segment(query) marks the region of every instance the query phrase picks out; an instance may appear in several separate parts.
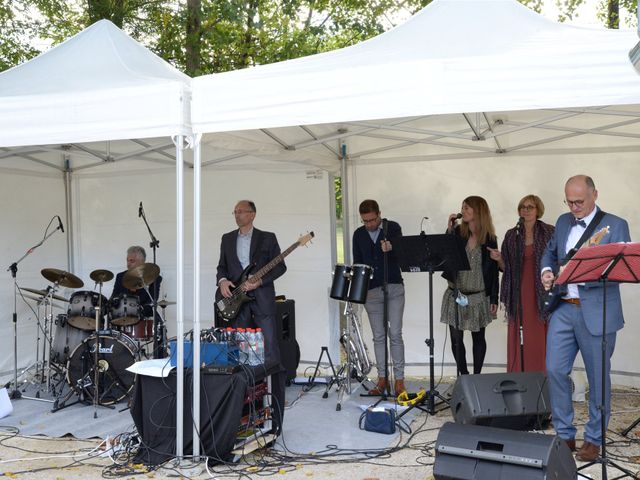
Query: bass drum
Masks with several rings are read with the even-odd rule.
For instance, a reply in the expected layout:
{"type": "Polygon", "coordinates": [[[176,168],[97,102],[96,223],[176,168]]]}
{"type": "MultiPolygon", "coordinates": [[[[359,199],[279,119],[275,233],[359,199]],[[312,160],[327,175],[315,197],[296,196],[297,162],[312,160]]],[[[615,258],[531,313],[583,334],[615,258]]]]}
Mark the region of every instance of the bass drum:
{"type": "Polygon", "coordinates": [[[67,364],[67,381],[70,386],[83,399],[93,401],[96,391],[94,384],[96,368],[98,372],[97,402],[102,405],[107,405],[116,403],[128,395],[134,384],[135,375],[125,369],[134,363],[136,348],[134,342],[128,337],[118,332],[112,332],[99,336],[99,345],[96,363],[95,359],[96,343],[96,335],[92,335],[77,346],[71,355],[67,364]]]}

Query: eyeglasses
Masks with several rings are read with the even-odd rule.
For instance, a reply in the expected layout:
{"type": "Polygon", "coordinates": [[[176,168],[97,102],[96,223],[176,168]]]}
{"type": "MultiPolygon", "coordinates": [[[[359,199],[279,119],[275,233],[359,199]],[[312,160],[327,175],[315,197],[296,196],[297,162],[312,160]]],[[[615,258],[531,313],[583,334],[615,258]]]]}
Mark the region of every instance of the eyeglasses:
{"type": "Polygon", "coordinates": [[[586,200],[577,200],[573,201],[567,200],[565,198],[564,202],[569,208],[576,207],[582,207],[585,201],[586,200]]]}
{"type": "Polygon", "coordinates": [[[536,209],[536,206],[534,205],[521,205],[519,208],[519,210],[531,211],[532,210],[536,209]]]}
{"type": "Polygon", "coordinates": [[[247,213],[254,213],[250,210],[234,210],[231,214],[235,216],[247,213]]]}
{"type": "Polygon", "coordinates": [[[361,219],[361,223],[366,225],[367,224],[373,223],[377,221],[379,217],[380,216],[377,216],[371,219],[361,219]]]}

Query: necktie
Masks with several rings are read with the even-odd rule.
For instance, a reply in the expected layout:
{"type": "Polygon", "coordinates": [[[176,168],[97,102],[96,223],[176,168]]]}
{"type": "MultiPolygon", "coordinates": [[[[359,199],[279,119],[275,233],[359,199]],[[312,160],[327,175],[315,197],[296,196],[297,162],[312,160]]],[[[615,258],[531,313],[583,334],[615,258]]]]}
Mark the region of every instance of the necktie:
{"type": "Polygon", "coordinates": [[[584,220],[582,219],[577,219],[574,217],[572,217],[572,226],[574,226],[578,225],[584,227],[582,228],[586,228],[586,224],[584,220]]]}

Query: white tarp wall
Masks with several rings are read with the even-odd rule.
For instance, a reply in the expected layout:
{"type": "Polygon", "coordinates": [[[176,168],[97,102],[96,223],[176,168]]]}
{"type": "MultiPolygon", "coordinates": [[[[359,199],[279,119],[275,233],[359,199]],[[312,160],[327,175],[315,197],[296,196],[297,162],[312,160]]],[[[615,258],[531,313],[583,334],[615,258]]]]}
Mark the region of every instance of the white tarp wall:
{"type": "MultiPolygon", "coordinates": [[[[4,169],[0,170],[0,203],[3,207],[0,213],[0,223],[3,227],[0,239],[1,265],[3,274],[0,278],[0,350],[3,354],[0,358],[0,377],[4,381],[13,376],[14,340],[12,315],[14,308],[14,283],[10,272],[6,271],[10,264],[16,261],[29,249],[41,241],[46,227],[52,216],[59,214],[64,220],[65,200],[63,178],[58,174],[51,174],[4,169]]],[[[17,280],[20,286],[37,289],[44,289],[49,283],[39,274],[42,268],[67,268],[66,241],[65,235],[58,231],[18,265],[17,280]]],[[[19,297],[17,302],[19,367],[28,366],[36,360],[36,348],[37,316],[19,297]]],[[[55,230],[58,224],[56,219],[49,231],[55,230]]],[[[62,313],[62,309],[54,309],[54,315],[62,313]]],[[[29,304],[36,308],[35,302],[29,300],[29,304]]],[[[41,337],[40,352],[44,343],[41,337]]]]}
{"type": "MultiPolygon", "coordinates": [[[[444,233],[449,213],[458,212],[465,196],[480,195],[486,199],[490,207],[500,244],[506,231],[517,223],[517,203],[525,194],[532,193],[542,197],[546,210],[543,220],[551,224],[568,209],[564,204],[564,182],[572,175],[583,173],[593,176],[599,195],[598,205],[604,210],[626,218],[630,223],[632,241],[640,241],[640,226],[637,221],[639,212],[635,200],[640,167],[637,154],[612,154],[604,156],[577,155],[560,159],[552,157],[527,157],[448,161],[413,162],[378,165],[354,166],[351,185],[352,211],[356,213],[359,200],[372,197],[379,201],[383,215],[400,223],[406,236],[418,234],[422,216],[430,217],[424,224],[427,234],[444,233]]],[[[408,369],[409,374],[428,375],[428,354],[424,341],[428,336],[428,273],[405,273],[406,301],[404,320],[404,334],[407,362],[413,366],[408,369]]],[[[637,312],[640,308],[640,285],[622,285],[626,326],[618,335],[612,366],[614,383],[638,386],[640,382],[640,370],[635,353],[640,332],[637,312]]],[[[445,374],[456,375],[447,329],[440,322],[440,308],[446,281],[434,273],[434,311],[436,375],[440,374],[444,348],[445,374]]],[[[506,324],[502,310],[487,329],[487,355],[483,372],[504,371],[506,367],[506,324]]],[[[467,361],[471,364],[471,339],[468,332],[464,339],[467,346],[467,361]]],[[[358,222],[355,214],[352,221],[358,222]]]]}

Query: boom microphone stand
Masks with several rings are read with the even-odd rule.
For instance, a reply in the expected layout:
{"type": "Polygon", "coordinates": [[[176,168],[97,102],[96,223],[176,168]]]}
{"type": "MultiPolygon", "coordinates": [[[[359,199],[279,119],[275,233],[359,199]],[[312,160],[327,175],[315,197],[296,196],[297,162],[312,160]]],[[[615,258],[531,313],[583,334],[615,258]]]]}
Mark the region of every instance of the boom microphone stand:
{"type": "MultiPolygon", "coordinates": [[[[157,310],[158,304],[159,284],[156,284],[157,278],[153,283],[153,291],[151,292],[153,316],[153,331],[154,335],[153,344],[153,358],[157,359],[165,357],[166,345],[165,339],[166,341],[164,318],[161,319],[157,310]]],[[[142,203],[140,201],[139,210],[139,216],[143,219],[149,234],[151,240],[149,244],[153,252],[153,263],[157,265],[156,258],[156,249],[159,248],[159,240],[156,238],[151,230],[146,218],[142,203]]]]}
{"type": "Polygon", "coordinates": [[[23,256],[8,267],[7,271],[10,271],[13,279],[14,287],[14,310],[12,316],[14,340],[14,361],[13,390],[9,394],[10,399],[18,399],[22,397],[22,395],[18,388],[17,371],[17,304],[18,291],[17,278],[17,265],[39,247],[58,230],[64,232],[61,221],[56,229],[47,234],[47,232],[53,221],[58,216],[53,216],[45,230],[45,235],[41,241],[33,247],[29,248],[23,256]]]}
{"type": "Polygon", "coordinates": [[[515,317],[520,347],[519,355],[520,357],[520,371],[525,372],[524,357],[524,343],[523,320],[523,310],[521,296],[522,264],[522,257],[523,253],[522,248],[524,241],[521,231],[523,218],[521,216],[516,226],[516,247],[515,258],[516,262],[515,267],[514,292],[513,299],[516,303],[515,317]]]}

